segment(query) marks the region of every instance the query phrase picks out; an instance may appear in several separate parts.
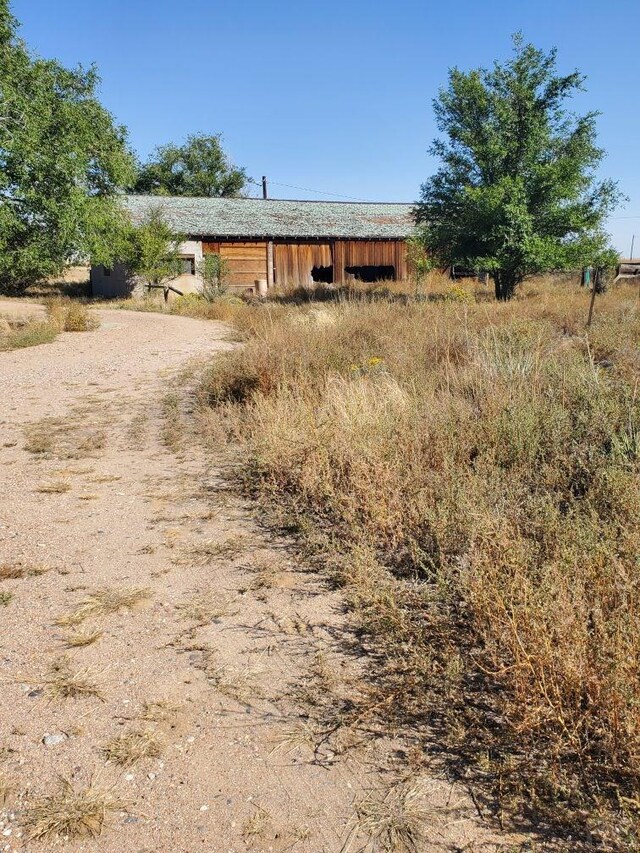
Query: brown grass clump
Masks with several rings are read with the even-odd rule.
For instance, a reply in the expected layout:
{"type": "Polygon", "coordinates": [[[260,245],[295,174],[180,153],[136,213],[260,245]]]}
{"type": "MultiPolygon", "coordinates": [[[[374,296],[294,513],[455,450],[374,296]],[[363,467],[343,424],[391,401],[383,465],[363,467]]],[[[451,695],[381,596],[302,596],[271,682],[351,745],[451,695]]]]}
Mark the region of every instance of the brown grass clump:
{"type": "Polygon", "coordinates": [[[220,617],[231,615],[233,611],[230,600],[225,597],[221,597],[218,591],[210,590],[200,593],[196,593],[184,601],[176,605],[176,610],[178,610],[184,618],[194,620],[202,625],[220,617]]]}
{"type": "Polygon", "coordinates": [[[47,692],[51,698],[58,699],[86,697],[92,696],[102,699],[102,692],[96,677],[96,671],[89,669],[73,670],[70,658],[66,655],[62,655],[54,660],[47,675],[42,682],[46,687],[47,692]]]}
{"type": "Polygon", "coordinates": [[[45,494],[58,494],[68,492],[71,488],[71,482],[61,480],[59,481],[53,481],[41,484],[36,491],[45,494]]]}
{"type": "Polygon", "coordinates": [[[60,331],[72,332],[93,331],[99,327],[99,320],[83,303],[54,298],[45,300],[45,305],[51,322],[60,331]]]}
{"type": "Polygon", "coordinates": [[[166,699],[158,699],[143,702],[142,712],[140,716],[142,720],[158,723],[169,722],[173,720],[180,709],[179,705],[166,699]]]}
{"type": "Polygon", "coordinates": [[[19,349],[53,342],[57,336],[59,330],[55,324],[48,321],[32,320],[27,322],[9,324],[6,331],[0,330],[0,351],[19,349]]]}
{"type": "Polygon", "coordinates": [[[70,613],[57,619],[56,624],[60,626],[69,626],[78,625],[88,618],[112,614],[124,609],[131,609],[140,602],[147,599],[151,596],[151,591],[145,587],[134,587],[121,589],[105,588],[97,590],[90,594],[70,613]]]}
{"type": "Polygon", "coordinates": [[[60,777],[60,790],[55,794],[41,798],[28,808],[23,818],[28,840],[49,840],[57,836],[66,839],[96,837],[101,834],[109,813],[126,808],[126,804],[109,790],[102,789],[92,783],[85,787],[76,787],[68,780],[60,777]]]}
{"type": "Polygon", "coordinates": [[[342,849],[346,851],[349,847],[351,839],[356,835],[362,835],[369,839],[373,849],[403,853],[418,853],[423,849],[424,833],[426,826],[433,823],[433,808],[428,805],[424,786],[417,782],[403,782],[392,786],[385,791],[373,791],[368,794],[357,804],[355,814],[351,822],[349,837],[342,849]]]}
{"type": "MultiPolygon", "coordinates": [[[[428,732],[492,783],[501,809],[526,800],[528,810],[560,826],[605,833],[616,822],[602,814],[636,798],[640,783],[640,682],[637,677],[640,622],[636,581],[640,508],[640,301],[631,285],[615,286],[597,300],[594,325],[585,333],[588,295],[574,286],[550,280],[528,284],[510,304],[490,303],[475,286],[472,299],[348,299],[336,304],[265,307],[255,313],[255,332],[245,347],[218,359],[204,375],[199,397],[215,427],[243,443],[246,481],[268,504],[279,524],[295,529],[324,554],[322,562],[343,587],[368,645],[376,651],[376,687],[371,687],[370,710],[388,725],[428,732]]],[[[634,840],[640,823],[630,808],[619,817],[634,840]]]]}
{"type": "Polygon", "coordinates": [[[104,632],[101,630],[82,625],[73,629],[69,629],[65,634],[63,639],[66,646],[70,648],[84,647],[92,644],[102,637],[104,632]]]}
{"type": "Polygon", "coordinates": [[[50,570],[48,566],[33,564],[35,565],[19,563],[0,563],[0,581],[6,580],[21,579],[28,577],[37,576],[41,575],[50,570]]]}
{"type": "Polygon", "coordinates": [[[148,731],[131,730],[110,740],[100,748],[108,760],[121,766],[130,767],[142,758],[157,757],[162,754],[162,743],[160,739],[155,733],[148,731]]]}

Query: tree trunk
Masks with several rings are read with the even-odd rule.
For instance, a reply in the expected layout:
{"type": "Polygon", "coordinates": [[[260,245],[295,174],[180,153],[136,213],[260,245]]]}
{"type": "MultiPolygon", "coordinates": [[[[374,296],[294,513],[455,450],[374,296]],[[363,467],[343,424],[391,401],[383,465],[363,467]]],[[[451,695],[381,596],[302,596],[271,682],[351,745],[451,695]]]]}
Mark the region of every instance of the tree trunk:
{"type": "Polygon", "coordinates": [[[496,300],[503,301],[509,301],[514,295],[516,286],[519,280],[517,276],[511,271],[506,271],[500,270],[495,272],[493,276],[494,280],[496,300]]]}

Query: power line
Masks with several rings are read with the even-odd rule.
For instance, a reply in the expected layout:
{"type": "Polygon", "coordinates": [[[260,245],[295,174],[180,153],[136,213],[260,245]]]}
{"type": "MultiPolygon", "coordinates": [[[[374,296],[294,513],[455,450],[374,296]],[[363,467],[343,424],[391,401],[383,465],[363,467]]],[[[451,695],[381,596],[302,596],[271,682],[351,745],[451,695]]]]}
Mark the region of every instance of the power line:
{"type": "MultiPolygon", "coordinates": [[[[311,193],[315,193],[355,201],[374,203],[371,199],[366,199],[338,194],[338,193],[323,191],[306,187],[302,187],[279,182],[269,179],[269,185],[274,185],[311,193]]],[[[258,184],[258,181],[252,180],[252,182],[258,184]]]]}

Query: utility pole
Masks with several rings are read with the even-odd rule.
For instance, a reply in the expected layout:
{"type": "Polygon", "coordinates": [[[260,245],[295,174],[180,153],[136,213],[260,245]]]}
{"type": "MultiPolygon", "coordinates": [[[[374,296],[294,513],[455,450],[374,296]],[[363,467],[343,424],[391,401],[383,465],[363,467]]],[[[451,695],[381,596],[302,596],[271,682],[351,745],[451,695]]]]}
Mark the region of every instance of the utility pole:
{"type": "Polygon", "coordinates": [[[631,247],[630,256],[630,260],[634,259],[633,258],[633,255],[635,238],[635,234],[632,235],[631,247]]]}
{"type": "MultiPolygon", "coordinates": [[[[274,246],[272,240],[268,240],[266,245],[267,253],[267,290],[273,289],[275,276],[274,275],[274,246]]],[[[267,177],[263,175],[262,178],[262,184],[263,200],[267,200],[268,196],[267,177]]]]}

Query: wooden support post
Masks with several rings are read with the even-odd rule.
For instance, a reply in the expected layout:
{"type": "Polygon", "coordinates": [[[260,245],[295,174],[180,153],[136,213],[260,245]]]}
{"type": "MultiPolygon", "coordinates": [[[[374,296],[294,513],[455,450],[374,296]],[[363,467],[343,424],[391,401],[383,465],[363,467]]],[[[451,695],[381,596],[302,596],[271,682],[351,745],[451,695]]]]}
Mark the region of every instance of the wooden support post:
{"type": "Polygon", "coordinates": [[[267,241],[267,286],[268,290],[272,289],[274,285],[274,250],[273,241],[267,241]]]}

